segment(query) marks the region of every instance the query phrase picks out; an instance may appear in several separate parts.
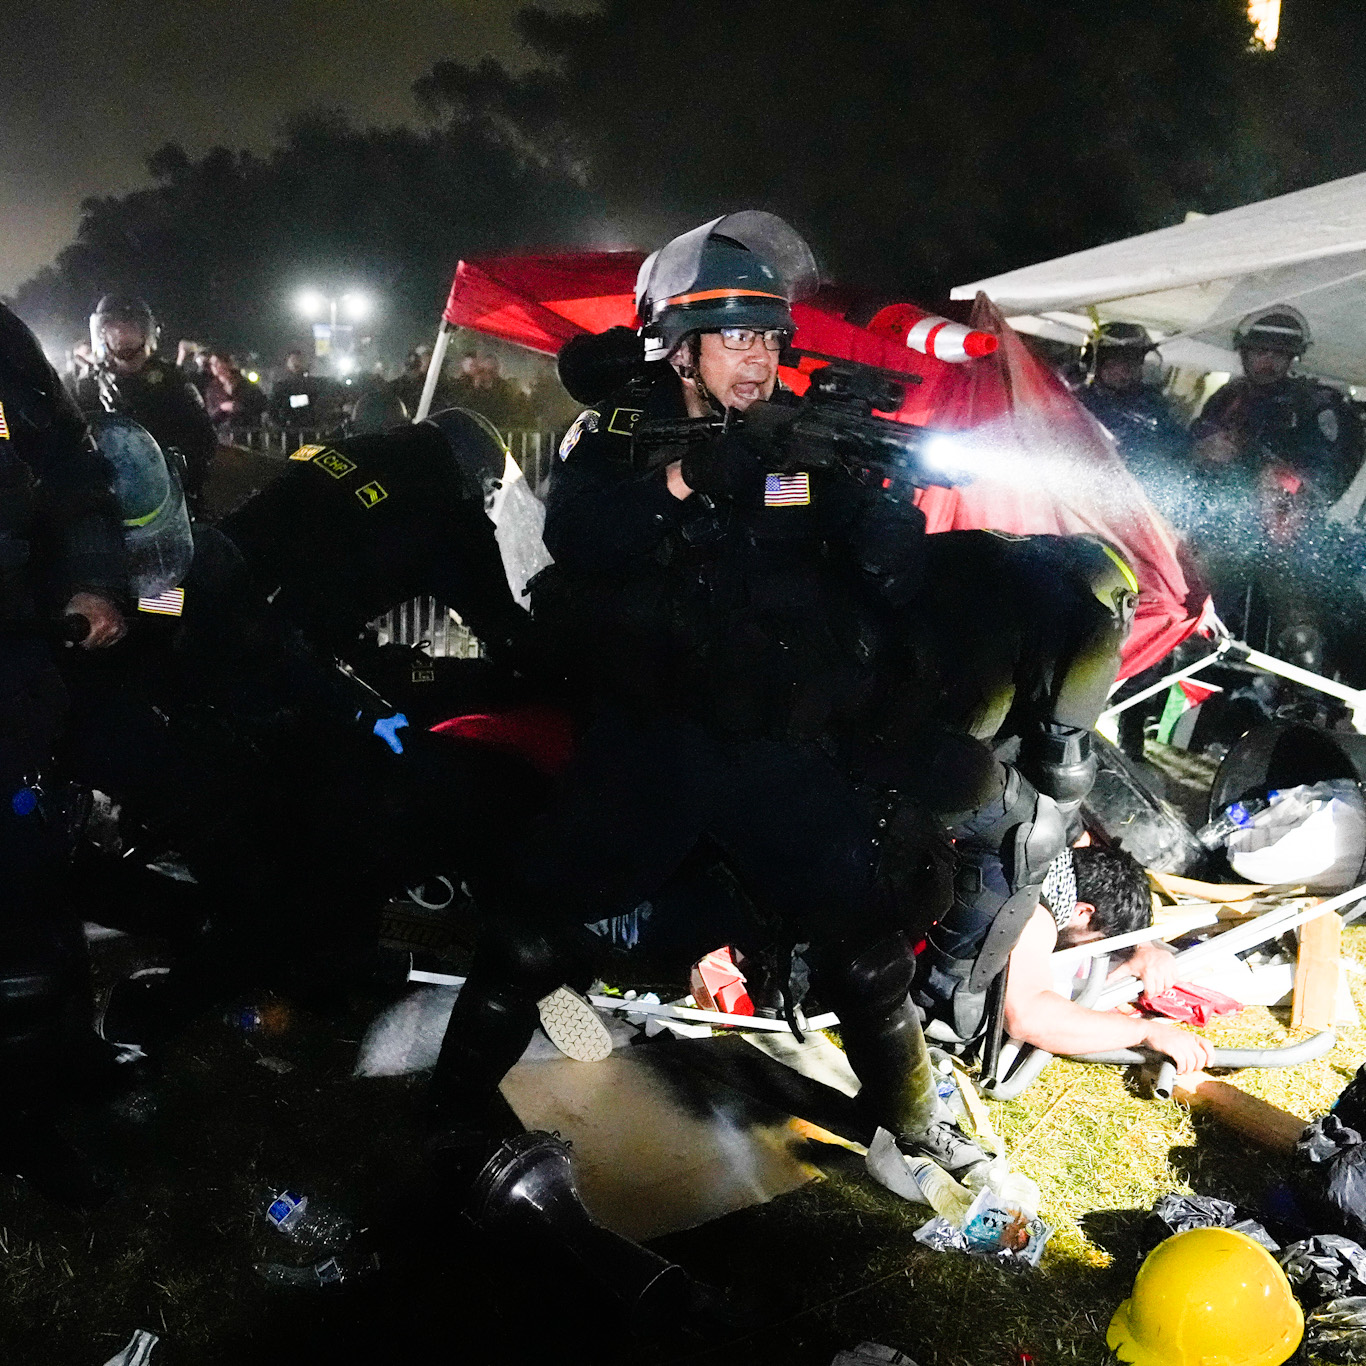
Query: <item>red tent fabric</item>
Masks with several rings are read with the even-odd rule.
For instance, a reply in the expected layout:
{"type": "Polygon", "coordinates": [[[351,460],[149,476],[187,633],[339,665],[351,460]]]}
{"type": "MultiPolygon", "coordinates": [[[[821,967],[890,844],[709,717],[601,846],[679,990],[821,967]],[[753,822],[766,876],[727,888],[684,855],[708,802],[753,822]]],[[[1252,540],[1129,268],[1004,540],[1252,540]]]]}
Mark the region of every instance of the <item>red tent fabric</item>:
{"type": "MultiPolygon", "coordinates": [[[[995,334],[1001,343],[994,354],[961,364],[947,364],[845,321],[833,295],[824,292],[793,308],[799,347],[820,357],[861,361],[915,377],[896,419],[943,430],[975,478],[963,488],[925,490],[918,498],[933,531],[986,528],[1023,534],[1097,533],[1116,547],[1133,568],[1141,589],[1137,618],[1125,650],[1121,676],[1128,677],[1158,662],[1196,628],[1206,596],[1186,581],[1174,533],[1146,498],[1101,427],[1024,343],[985,296],[977,297],[970,325],[995,334]]],[[[588,252],[491,258],[459,263],[443,316],[446,321],[553,355],[573,335],[617,325],[635,326],[634,282],[644,255],[634,252],[588,252]]],[[[804,393],[810,371],[824,360],[805,358],[798,370],[783,369],[784,381],[804,393]]]]}

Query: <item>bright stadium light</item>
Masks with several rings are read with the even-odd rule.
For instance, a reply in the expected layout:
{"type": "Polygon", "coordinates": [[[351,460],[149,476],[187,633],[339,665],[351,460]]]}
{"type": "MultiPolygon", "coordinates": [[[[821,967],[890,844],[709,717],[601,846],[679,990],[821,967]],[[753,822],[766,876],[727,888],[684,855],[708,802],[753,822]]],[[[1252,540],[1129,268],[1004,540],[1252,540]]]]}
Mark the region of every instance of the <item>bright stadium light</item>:
{"type": "Polygon", "coordinates": [[[317,318],[327,310],[329,301],[321,292],[315,289],[307,289],[300,292],[296,298],[296,306],[299,312],[309,319],[317,318]]]}
{"type": "Polygon", "coordinates": [[[353,322],[363,320],[371,312],[371,301],[366,295],[355,292],[350,292],[342,296],[341,303],[347,317],[353,322]]]}

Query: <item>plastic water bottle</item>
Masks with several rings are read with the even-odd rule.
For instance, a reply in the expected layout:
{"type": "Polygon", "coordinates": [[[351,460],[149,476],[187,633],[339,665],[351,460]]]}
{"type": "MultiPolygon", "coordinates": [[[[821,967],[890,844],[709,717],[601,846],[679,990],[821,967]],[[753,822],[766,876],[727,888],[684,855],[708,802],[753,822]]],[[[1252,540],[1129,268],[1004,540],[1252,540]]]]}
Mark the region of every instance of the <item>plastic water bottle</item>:
{"type": "Polygon", "coordinates": [[[347,1215],[325,1202],[292,1191],[267,1188],[263,1201],[265,1216],[274,1227],[296,1242],[332,1249],[342,1248],[355,1233],[355,1222],[347,1215]]]}
{"type": "Polygon", "coordinates": [[[273,1263],[257,1264],[256,1271],[268,1285],[277,1288],[313,1291],[333,1288],[355,1283],[376,1271],[379,1265],[377,1253],[361,1256],[334,1255],[307,1267],[296,1267],[273,1263]]]}
{"type": "Polygon", "coordinates": [[[1197,831],[1197,838],[1204,847],[1211,850],[1221,847],[1232,833],[1251,824],[1255,816],[1268,809],[1279,792],[1271,792],[1267,798],[1252,798],[1230,804],[1220,815],[1197,831]]]}
{"type": "Polygon", "coordinates": [[[931,1159],[923,1156],[913,1157],[907,1156],[906,1165],[925,1199],[937,1213],[956,1225],[961,1226],[975,1197],[974,1193],[962,1185],[931,1159]]]}

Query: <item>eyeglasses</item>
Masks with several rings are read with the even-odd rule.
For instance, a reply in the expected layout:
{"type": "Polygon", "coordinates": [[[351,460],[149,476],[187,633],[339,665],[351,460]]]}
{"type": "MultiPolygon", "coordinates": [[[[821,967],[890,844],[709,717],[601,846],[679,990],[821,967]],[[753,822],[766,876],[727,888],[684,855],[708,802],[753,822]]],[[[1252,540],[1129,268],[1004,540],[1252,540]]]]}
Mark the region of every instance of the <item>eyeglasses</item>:
{"type": "Polygon", "coordinates": [[[736,351],[746,351],[752,348],[757,340],[761,339],[765,350],[778,353],[791,339],[791,333],[783,329],[771,329],[760,331],[752,328],[738,327],[726,327],[717,330],[725,349],[736,351]]]}

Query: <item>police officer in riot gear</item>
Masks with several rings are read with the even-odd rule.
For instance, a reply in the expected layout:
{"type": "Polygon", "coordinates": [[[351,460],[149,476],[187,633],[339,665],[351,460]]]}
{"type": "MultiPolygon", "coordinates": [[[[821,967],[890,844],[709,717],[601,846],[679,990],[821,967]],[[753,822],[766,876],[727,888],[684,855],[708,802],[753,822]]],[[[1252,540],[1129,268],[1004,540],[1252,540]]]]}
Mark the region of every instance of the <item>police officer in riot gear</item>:
{"type": "Polygon", "coordinates": [[[494,658],[510,660],[529,644],[529,615],[513,600],[485,503],[486,490],[505,473],[506,446],[486,419],[462,409],[447,409],[420,423],[327,443],[307,444],[292,454],[288,472],[224,520],[221,526],[243,555],[262,596],[270,595],[277,612],[295,621],[312,643],[346,658],[364,625],[400,603],[428,594],[455,611],[494,658]]]}
{"type": "Polygon", "coordinates": [[[454,1151],[484,1119],[502,1075],[521,1054],[537,1021],[537,1001],[562,983],[585,986],[593,970],[583,925],[629,910],[665,883],[700,844],[718,846],[766,921],[781,990],[794,944],[803,943],[822,997],[838,1011],[867,1124],[891,1130],[907,1152],[924,1152],[961,1174],[984,1159],[937,1099],[917,1014],[907,995],[914,964],[907,944],[943,908],[945,845],[921,810],[851,781],[841,755],[860,703],[872,685],[891,607],[915,591],[923,548],[923,517],[906,499],[889,500],[840,469],[775,471],[775,452],[748,426],[763,406],[787,402],[777,383],[779,354],[793,330],[790,300],[815,286],[816,270],[808,247],[785,223],[765,213],[746,212],[717,219],[669,243],[643,265],[636,293],[647,367],[621,390],[581,414],[561,445],[548,496],[546,542],[557,564],[532,591],[538,617],[561,617],[580,672],[594,680],[595,707],[559,800],[530,830],[503,908],[491,919],[446,1034],[431,1091],[440,1152],[454,1151]],[[715,415],[731,417],[720,435],[651,461],[632,434],[650,420],[715,415]]]}
{"type": "Polygon", "coordinates": [[[1324,507],[1340,497],[1362,461],[1362,437],[1359,423],[1347,400],[1333,388],[1307,377],[1291,375],[1293,365],[1313,343],[1306,320],[1294,309],[1276,305],[1242,319],[1233,341],[1242,361],[1244,374],[1230,381],[1212,396],[1191,429],[1196,460],[1213,474],[1224,468],[1250,474],[1270,462],[1288,467],[1324,507]]]}
{"type": "Polygon", "coordinates": [[[199,391],[174,364],[157,354],[159,329],[147,303],[140,298],[111,294],[101,298],[89,321],[95,366],[77,383],[76,398],[86,414],[104,411],[125,414],[146,428],[164,450],[177,451],[184,466],[181,480],[191,511],[195,510],[217,447],[217,437],[199,391]]]}
{"type": "Polygon", "coordinates": [[[1078,812],[1097,771],[1090,735],[1115,677],[1136,604],[1138,583],[1117,552],[1094,536],[1019,536],[973,530],[929,537],[924,588],[900,616],[902,653],[888,668],[889,683],[864,761],[873,777],[916,797],[943,820],[953,837],[957,860],[953,905],[930,931],[916,967],[915,999],[930,1017],[947,1024],[958,1041],[977,1040],[983,1031],[990,991],[1003,989],[1002,973],[1011,950],[1038,907],[1044,883],[1080,830],[1078,812]],[[963,602],[993,605],[965,615],[963,602]]]}
{"type": "Polygon", "coordinates": [[[53,1125],[63,1090],[90,1057],[89,1001],[81,924],[56,897],[62,846],[44,783],[64,715],[67,700],[42,625],[63,613],[82,616],[90,625],[82,643],[88,650],[113,644],[124,633],[124,561],[119,522],[110,494],[108,471],[92,446],[84,423],[29,329],[10,311],[0,305],[0,863],[4,910],[0,928],[0,1170],[23,1173],[56,1196],[80,1201],[96,1194],[93,1178],[77,1161],[53,1125]]]}
{"type": "Polygon", "coordinates": [[[1325,523],[1325,513],[1347,488],[1362,461],[1361,424],[1347,399],[1326,384],[1291,373],[1295,362],[1312,344],[1307,322],[1295,309],[1277,305],[1245,317],[1234,335],[1245,373],[1216,391],[1192,426],[1193,452],[1204,502],[1191,535],[1206,557],[1220,615],[1251,639],[1267,639],[1273,651],[1322,671],[1326,659],[1354,647],[1360,604],[1351,584],[1360,553],[1355,544],[1325,523]],[[1351,614],[1351,628],[1337,629],[1351,614]]]}
{"type": "Polygon", "coordinates": [[[1179,505],[1188,444],[1187,434],[1164,396],[1143,380],[1146,355],[1157,349],[1146,329],[1136,323],[1110,322],[1101,325],[1083,354],[1089,379],[1075,394],[1111,435],[1118,451],[1159,507],[1170,514],[1179,505]]]}

